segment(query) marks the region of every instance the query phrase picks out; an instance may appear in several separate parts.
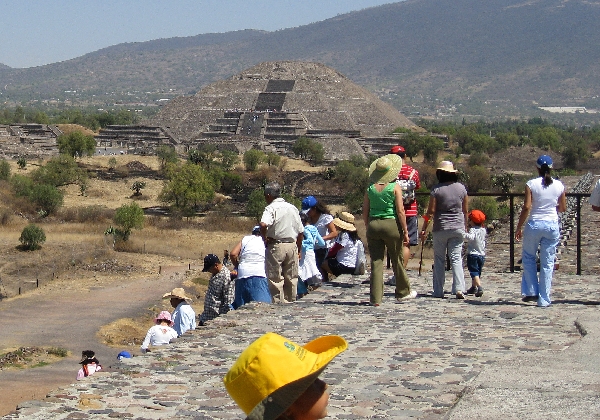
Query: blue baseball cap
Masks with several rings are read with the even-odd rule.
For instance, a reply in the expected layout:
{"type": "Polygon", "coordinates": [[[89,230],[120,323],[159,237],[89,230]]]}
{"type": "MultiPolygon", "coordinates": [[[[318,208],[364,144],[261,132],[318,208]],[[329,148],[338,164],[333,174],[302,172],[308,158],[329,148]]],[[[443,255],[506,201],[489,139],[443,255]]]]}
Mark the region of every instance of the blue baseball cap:
{"type": "Polygon", "coordinates": [[[124,358],[129,358],[133,357],[131,355],[128,351],[122,351],[117,355],[117,359],[120,360],[124,358]]]}
{"type": "Polygon", "coordinates": [[[308,210],[313,207],[317,204],[317,199],[313,196],[306,196],[302,201],[302,202],[301,206],[302,210],[308,210]]]}
{"type": "Polygon", "coordinates": [[[548,168],[552,168],[553,166],[553,161],[551,157],[547,155],[541,155],[537,160],[536,164],[537,168],[541,168],[543,165],[547,165],[548,168]]]}

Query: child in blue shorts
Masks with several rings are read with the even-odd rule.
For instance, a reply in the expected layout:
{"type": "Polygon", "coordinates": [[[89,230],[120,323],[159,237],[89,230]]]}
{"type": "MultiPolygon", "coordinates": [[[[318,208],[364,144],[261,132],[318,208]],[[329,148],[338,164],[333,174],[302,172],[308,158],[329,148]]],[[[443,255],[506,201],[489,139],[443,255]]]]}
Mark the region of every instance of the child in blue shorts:
{"type": "Polygon", "coordinates": [[[467,294],[475,295],[477,297],[483,296],[483,290],[480,279],[481,273],[485,260],[485,256],[486,238],[487,232],[483,224],[486,218],[485,214],[479,210],[472,210],[468,215],[470,229],[468,233],[464,232],[463,237],[468,240],[467,255],[467,267],[472,279],[472,286],[467,290],[467,294]]]}

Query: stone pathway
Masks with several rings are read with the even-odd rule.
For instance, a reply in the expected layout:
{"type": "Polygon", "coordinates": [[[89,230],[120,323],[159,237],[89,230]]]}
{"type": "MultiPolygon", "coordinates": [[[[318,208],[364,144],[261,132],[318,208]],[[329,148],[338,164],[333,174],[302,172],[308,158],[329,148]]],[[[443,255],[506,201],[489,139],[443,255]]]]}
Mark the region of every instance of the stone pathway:
{"type": "Polygon", "coordinates": [[[488,367],[514,360],[550,358],[582,340],[575,321],[580,315],[599,315],[600,289],[594,276],[577,276],[558,273],[554,287],[554,304],[546,310],[520,301],[520,273],[489,273],[483,277],[485,292],[482,298],[469,297],[462,302],[453,298],[435,299],[430,296],[430,271],[419,277],[412,269],[408,273],[419,296],[414,300],[399,304],[395,302],[392,287],[386,285],[384,303],[379,307],[367,306],[369,287],[364,276],[341,276],[294,304],[282,305],[251,304],[220,318],[184,337],[179,342],[121,362],[102,361],[113,372],[103,372],[53,392],[45,400],[25,402],[3,419],[78,419],[99,418],[164,419],[233,419],[245,417],[228,396],[222,384],[222,378],[242,350],[253,340],[268,331],[275,331],[302,344],[320,335],[335,334],[345,337],[350,347],[330,364],[322,377],[330,384],[329,417],[341,419],[376,418],[395,418],[440,419],[448,415],[477,376],[488,367]]]}

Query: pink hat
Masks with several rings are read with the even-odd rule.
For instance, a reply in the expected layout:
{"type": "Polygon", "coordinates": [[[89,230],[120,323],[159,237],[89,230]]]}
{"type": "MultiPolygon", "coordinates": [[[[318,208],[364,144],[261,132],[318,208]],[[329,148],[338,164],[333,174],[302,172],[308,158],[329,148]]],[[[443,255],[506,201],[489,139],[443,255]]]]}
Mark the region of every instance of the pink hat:
{"type": "Polygon", "coordinates": [[[155,318],[155,322],[158,323],[162,320],[165,320],[169,322],[169,326],[171,326],[174,324],[172,320],[171,315],[168,311],[161,311],[159,315],[155,318]]]}

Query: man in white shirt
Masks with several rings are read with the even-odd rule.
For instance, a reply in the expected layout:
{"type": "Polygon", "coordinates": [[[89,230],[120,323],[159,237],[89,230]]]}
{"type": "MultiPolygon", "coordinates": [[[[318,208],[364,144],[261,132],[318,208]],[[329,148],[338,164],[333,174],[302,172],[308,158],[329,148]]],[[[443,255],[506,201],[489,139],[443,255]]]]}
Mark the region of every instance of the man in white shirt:
{"type": "Polygon", "coordinates": [[[264,193],[267,203],[259,224],[262,236],[266,246],[266,269],[270,292],[275,302],[292,302],[296,300],[299,257],[301,250],[304,228],[301,222],[297,208],[280,197],[281,187],[276,181],[266,184],[264,193]]]}
{"type": "Polygon", "coordinates": [[[192,298],[187,297],[183,288],[175,288],[170,292],[163,295],[164,299],[169,298],[171,305],[175,309],[172,314],[173,328],[177,333],[178,337],[182,335],[188,330],[192,330],[196,328],[196,316],[195,312],[188,302],[192,298]]]}

